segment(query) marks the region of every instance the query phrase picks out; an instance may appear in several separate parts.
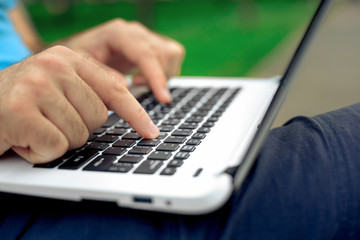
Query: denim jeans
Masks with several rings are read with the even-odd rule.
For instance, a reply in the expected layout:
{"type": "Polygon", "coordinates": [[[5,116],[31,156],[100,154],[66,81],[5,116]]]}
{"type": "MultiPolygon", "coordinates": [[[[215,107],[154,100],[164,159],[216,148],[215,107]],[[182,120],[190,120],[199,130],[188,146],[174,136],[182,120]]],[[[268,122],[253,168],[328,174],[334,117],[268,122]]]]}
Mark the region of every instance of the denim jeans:
{"type": "Polygon", "coordinates": [[[210,214],[198,216],[184,216],[119,208],[110,204],[94,202],[85,202],[79,203],[7,194],[0,195],[0,239],[134,239],[138,240],[145,239],[312,239],[360,239],[360,103],[339,110],[313,117],[296,117],[281,127],[271,131],[257,160],[240,191],[234,194],[227,204],[217,211],[210,214]]]}

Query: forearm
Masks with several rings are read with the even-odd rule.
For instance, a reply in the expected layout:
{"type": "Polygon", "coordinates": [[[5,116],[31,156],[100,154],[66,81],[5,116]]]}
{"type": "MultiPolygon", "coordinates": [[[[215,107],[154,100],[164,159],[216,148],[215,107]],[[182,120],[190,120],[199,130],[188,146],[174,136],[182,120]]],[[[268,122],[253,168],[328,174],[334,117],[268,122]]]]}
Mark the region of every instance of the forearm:
{"type": "Polygon", "coordinates": [[[42,40],[35,28],[31,20],[27,14],[26,10],[22,4],[23,3],[19,3],[15,8],[10,11],[9,10],[9,15],[14,25],[14,26],[22,38],[26,46],[34,53],[35,53],[39,52],[45,48],[45,45],[42,40]]]}

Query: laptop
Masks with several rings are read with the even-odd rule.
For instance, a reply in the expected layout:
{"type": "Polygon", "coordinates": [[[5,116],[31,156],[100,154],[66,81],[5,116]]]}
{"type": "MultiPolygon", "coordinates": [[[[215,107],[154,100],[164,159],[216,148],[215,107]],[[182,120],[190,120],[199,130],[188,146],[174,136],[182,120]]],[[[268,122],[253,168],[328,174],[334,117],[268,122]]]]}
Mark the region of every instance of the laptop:
{"type": "Polygon", "coordinates": [[[169,80],[169,87],[174,101],[168,105],[159,104],[150,92],[143,93],[138,99],[162,132],[158,139],[143,139],[123,120],[114,113],[110,114],[107,122],[90,136],[89,141],[81,148],[70,151],[60,158],[47,164],[32,165],[13,153],[8,153],[0,158],[0,191],[10,193],[76,201],[89,200],[114,202],[121,207],[192,215],[208,213],[218,209],[225,204],[233,193],[240,190],[245,178],[250,170],[283,101],[309,43],[330,4],[328,0],[319,0],[313,15],[311,22],[286,70],[281,76],[257,79],[251,78],[191,77],[179,77],[169,80]]]}

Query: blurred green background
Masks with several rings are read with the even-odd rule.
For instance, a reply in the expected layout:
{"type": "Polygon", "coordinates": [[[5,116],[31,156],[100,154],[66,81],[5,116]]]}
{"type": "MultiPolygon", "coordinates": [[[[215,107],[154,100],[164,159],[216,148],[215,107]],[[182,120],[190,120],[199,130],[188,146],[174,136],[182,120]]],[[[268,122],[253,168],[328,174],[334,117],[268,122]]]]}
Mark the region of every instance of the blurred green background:
{"type": "Polygon", "coordinates": [[[315,0],[240,0],[236,1],[230,0],[181,0],[155,1],[150,5],[151,0],[136,0],[132,1],[108,0],[27,0],[25,4],[41,36],[48,43],[65,37],[113,18],[123,18],[129,20],[139,20],[157,32],[178,40],[185,46],[187,53],[181,75],[228,76],[245,76],[262,58],[268,54],[284,39],[299,28],[307,23],[312,12],[315,0]]]}

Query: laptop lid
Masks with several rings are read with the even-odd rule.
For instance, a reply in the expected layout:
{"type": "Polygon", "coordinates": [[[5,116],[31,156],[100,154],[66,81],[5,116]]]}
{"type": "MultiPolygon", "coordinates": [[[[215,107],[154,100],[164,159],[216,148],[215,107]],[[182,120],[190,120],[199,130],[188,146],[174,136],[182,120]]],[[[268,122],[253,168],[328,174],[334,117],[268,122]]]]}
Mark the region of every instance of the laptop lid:
{"type": "Polygon", "coordinates": [[[261,123],[258,127],[258,131],[255,135],[249,148],[245,155],[244,159],[239,166],[234,169],[230,169],[228,170],[234,174],[234,181],[235,191],[240,189],[241,186],[253,164],[266,138],[280,108],[285,99],[292,82],[296,79],[296,74],[298,71],[311,42],[319,27],[324,20],[332,4],[333,0],[321,0],[301,40],[290,61],[290,62],[280,80],[280,85],[273,98],[268,109],[265,114],[261,123]]]}

